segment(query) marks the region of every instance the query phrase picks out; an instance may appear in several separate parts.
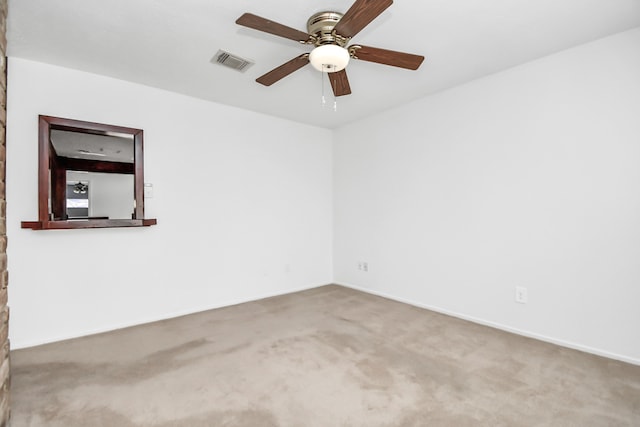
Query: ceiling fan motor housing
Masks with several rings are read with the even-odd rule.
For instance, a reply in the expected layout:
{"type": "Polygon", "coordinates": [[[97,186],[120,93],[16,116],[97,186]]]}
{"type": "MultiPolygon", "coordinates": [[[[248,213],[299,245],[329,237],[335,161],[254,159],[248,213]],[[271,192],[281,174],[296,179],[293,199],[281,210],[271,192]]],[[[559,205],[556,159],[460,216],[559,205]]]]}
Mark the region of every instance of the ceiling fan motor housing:
{"type": "Polygon", "coordinates": [[[330,44],[334,45],[338,45],[342,47],[348,43],[349,39],[333,33],[333,29],[343,16],[342,13],[330,11],[315,13],[307,20],[307,26],[308,34],[312,35],[314,39],[314,44],[318,46],[330,44]]]}

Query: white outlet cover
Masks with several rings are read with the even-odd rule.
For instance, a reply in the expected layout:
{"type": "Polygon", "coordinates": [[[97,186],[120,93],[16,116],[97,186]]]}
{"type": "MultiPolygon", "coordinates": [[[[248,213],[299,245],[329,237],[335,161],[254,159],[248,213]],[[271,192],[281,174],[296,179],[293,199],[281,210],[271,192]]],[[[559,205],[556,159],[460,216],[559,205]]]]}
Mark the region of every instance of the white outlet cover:
{"type": "Polygon", "coordinates": [[[524,304],[528,302],[528,295],[527,288],[521,286],[517,286],[515,292],[515,301],[518,303],[524,304]]]}

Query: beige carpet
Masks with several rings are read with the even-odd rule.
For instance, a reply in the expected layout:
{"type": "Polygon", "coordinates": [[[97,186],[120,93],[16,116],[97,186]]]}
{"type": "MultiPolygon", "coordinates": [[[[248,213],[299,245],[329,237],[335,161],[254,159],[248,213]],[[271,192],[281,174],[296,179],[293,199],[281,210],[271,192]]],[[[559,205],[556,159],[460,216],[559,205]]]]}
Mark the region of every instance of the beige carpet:
{"type": "Polygon", "coordinates": [[[320,426],[597,426],[640,426],[640,367],[622,363],[532,340],[337,286],[325,287],[93,336],[12,352],[12,427],[33,426],[320,426]]]}

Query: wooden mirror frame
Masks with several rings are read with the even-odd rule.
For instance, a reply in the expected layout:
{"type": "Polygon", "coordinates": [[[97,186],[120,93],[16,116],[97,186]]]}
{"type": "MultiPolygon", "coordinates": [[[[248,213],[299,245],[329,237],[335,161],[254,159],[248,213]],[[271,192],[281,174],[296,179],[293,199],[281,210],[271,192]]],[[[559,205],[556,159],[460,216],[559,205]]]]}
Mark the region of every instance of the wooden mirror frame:
{"type": "MultiPolygon", "coordinates": [[[[75,120],[49,116],[39,115],[39,152],[38,175],[38,221],[22,221],[21,226],[28,229],[38,230],[125,227],[132,227],[151,226],[157,223],[156,219],[144,219],[144,180],[143,157],[143,130],[130,128],[75,120]],[[133,166],[134,182],[134,196],[135,208],[131,219],[102,219],[70,220],[52,219],[49,210],[49,196],[51,174],[50,169],[51,139],[51,130],[58,130],[97,135],[106,135],[116,133],[129,135],[133,136],[134,150],[134,162],[133,166]]],[[[105,170],[102,172],[116,172],[105,170]]]]}

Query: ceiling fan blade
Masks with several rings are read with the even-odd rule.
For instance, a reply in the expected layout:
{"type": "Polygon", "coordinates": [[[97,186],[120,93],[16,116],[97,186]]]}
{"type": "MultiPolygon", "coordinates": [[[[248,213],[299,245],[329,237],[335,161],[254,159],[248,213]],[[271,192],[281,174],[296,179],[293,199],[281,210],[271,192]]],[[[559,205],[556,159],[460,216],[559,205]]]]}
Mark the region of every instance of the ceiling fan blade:
{"type": "Polygon", "coordinates": [[[345,69],[337,72],[327,73],[334,93],[335,97],[351,94],[351,90],[348,78],[345,69]]]}
{"type": "Polygon", "coordinates": [[[393,3],[393,0],[356,0],[349,10],[343,16],[334,28],[337,33],[345,37],[350,38],[354,36],[358,33],[378,16],[393,3]]]}
{"type": "Polygon", "coordinates": [[[236,20],[236,24],[282,37],[296,41],[304,42],[310,38],[308,34],[290,27],[280,24],[258,16],[248,13],[244,13],[241,17],[236,20]]]}
{"type": "Polygon", "coordinates": [[[271,85],[306,65],[309,63],[308,57],[308,53],[305,53],[287,62],[263,75],[256,79],[256,83],[257,82],[266,86],[270,86],[271,85]]]}
{"type": "Polygon", "coordinates": [[[417,70],[424,60],[424,56],[388,50],[378,48],[359,45],[354,45],[349,47],[349,51],[352,53],[352,57],[355,59],[389,65],[413,70],[417,70]]]}

